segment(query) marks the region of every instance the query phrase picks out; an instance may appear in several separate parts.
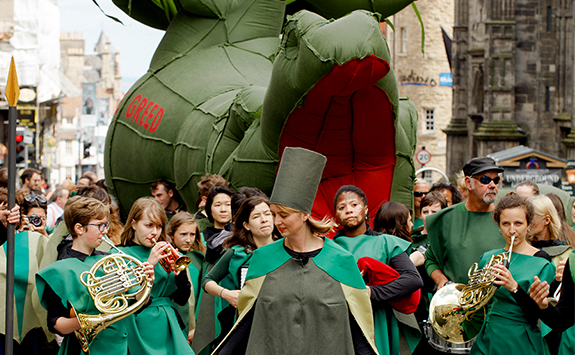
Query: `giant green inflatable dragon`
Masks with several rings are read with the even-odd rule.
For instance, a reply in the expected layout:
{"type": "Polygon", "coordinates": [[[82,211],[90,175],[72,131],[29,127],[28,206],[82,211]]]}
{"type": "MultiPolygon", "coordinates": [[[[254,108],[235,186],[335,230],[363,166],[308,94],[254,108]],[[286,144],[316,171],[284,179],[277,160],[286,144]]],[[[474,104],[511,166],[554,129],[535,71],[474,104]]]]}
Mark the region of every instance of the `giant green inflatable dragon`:
{"type": "Polygon", "coordinates": [[[106,184],[110,192],[118,197],[124,214],[138,197],[150,194],[150,184],[161,177],[173,182],[189,209],[193,211],[198,192],[196,184],[205,173],[220,174],[230,182],[231,187],[254,186],[269,194],[273,186],[277,165],[285,146],[304,147],[326,155],[328,159],[312,212],[318,217],[333,214],[333,195],[342,184],[354,184],[366,191],[372,212],[389,199],[411,206],[414,171],[412,157],[414,153],[417,114],[412,103],[398,98],[397,82],[389,63],[390,55],[379,21],[410,5],[412,0],[312,0],[304,1],[250,0],[114,0],[115,4],[136,20],[166,32],[154,55],[147,73],[136,82],[120,103],[107,135],[105,157],[106,184]]]}

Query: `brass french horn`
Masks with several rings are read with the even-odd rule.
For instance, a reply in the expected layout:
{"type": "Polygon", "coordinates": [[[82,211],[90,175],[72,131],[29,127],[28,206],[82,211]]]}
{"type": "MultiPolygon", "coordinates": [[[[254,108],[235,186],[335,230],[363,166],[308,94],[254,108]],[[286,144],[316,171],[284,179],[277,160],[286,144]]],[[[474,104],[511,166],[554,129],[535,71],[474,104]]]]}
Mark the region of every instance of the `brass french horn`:
{"type": "Polygon", "coordinates": [[[512,236],[509,254],[505,252],[492,256],[489,262],[482,268],[478,270],[478,264],[474,263],[470,268],[468,274],[470,279],[467,285],[456,283],[447,284],[435,293],[431,301],[429,309],[429,322],[436,333],[447,342],[457,344],[464,344],[476,338],[483,324],[485,315],[484,306],[488,303],[499,287],[492,285],[497,278],[492,270],[492,266],[501,263],[508,267],[515,237],[512,236]]]}
{"type": "Polygon", "coordinates": [[[152,284],[148,282],[141,262],[133,256],[127,255],[117,248],[105,235],[102,240],[117,250],[120,254],[112,254],[102,258],[93,265],[90,270],[80,274],[81,282],[87,287],[88,291],[94,302],[95,306],[102,314],[94,315],[77,313],[72,304],[71,316],[77,318],[80,324],[80,329],[74,332],[84,352],[89,354],[89,346],[98,333],[108,326],[134,313],[146,304],[151,292],[152,284]],[[129,294],[129,291],[138,286],[138,290],[129,294]],[[140,295],[139,299],[131,304],[129,303],[140,295]]]}

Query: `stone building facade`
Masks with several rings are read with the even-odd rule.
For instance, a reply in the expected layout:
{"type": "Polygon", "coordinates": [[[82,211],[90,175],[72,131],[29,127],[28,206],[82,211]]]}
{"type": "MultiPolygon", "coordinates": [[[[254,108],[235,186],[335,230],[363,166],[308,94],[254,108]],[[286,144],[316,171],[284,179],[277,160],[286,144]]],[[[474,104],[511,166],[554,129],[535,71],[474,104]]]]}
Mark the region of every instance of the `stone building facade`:
{"type": "MultiPolygon", "coordinates": [[[[442,130],[447,127],[451,119],[452,89],[450,82],[451,71],[443,39],[441,27],[451,36],[453,24],[453,12],[454,0],[418,0],[416,5],[421,15],[425,32],[424,55],[421,50],[422,29],[414,10],[410,5],[388,20],[394,24],[394,30],[386,25],[384,31],[389,44],[392,57],[392,65],[397,77],[400,97],[408,97],[415,105],[418,111],[417,151],[425,147],[432,157],[427,166],[446,172],[446,135],[442,130]]],[[[425,178],[429,181],[436,181],[442,178],[440,174],[427,172],[425,178]]],[[[415,161],[416,170],[423,166],[415,161]]]]}
{"type": "Polygon", "coordinates": [[[453,48],[453,99],[452,118],[448,127],[443,130],[447,135],[447,173],[451,174],[459,170],[466,160],[475,156],[482,156],[522,144],[561,158],[573,159],[575,139],[572,130],[574,83],[574,72],[573,1],[561,0],[489,0],[479,1],[455,0],[455,10],[453,48]]]}
{"type": "Polygon", "coordinates": [[[122,97],[120,69],[120,54],[118,49],[113,49],[109,39],[102,32],[92,52],[85,53],[85,41],[82,33],[62,33],[60,37],[61,61],[61,69],[66,83],[75,88],[75,94],[68,95],[61,100],[61,120],[58,126],[56,141],[56,163],[53,169],[58,169],[59,182],[69,177],[74,180],[84,171],[91,170],[103,178],[103,148],[108,125],[115,110],[122,97]],[[81,109],[82,105],[82,87],[84,83],[96,84],[96,99],[99,105],[96,122],[88,125],[82,121],[81,109]],[[90,153],[89,157],[84,156],[84,143],[90,143],[90,153]]]}

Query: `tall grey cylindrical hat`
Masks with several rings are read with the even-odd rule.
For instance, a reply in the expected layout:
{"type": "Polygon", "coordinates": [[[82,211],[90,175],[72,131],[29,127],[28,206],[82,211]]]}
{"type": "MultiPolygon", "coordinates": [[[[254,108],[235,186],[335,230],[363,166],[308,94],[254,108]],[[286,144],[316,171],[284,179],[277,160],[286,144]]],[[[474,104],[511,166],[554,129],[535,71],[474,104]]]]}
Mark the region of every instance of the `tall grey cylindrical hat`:
{"type": "Polygon", "coordinates": [[[277,174],[269,203],[281,205],[292,208],[305,213],[311,213],[312,207],[327,159],[325,156],[316,152],[302,148],[285,147],[277,174]]]}

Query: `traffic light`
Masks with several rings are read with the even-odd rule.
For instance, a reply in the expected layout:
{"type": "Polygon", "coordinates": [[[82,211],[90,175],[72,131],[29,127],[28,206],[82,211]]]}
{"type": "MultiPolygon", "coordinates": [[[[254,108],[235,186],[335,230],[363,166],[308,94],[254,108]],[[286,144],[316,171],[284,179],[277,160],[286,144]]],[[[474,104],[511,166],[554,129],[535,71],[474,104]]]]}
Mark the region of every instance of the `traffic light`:
{"type": "Polygon", "coordinates": [[[26,151],[25,147],[26,145],[24,142],[24,130],[17,129],[16,134],[15,141],[16,139],[16,167],[25,167],[26,165],[26,151]]]}
{"type": "Polygon", "coordinates": [[[90,148],[92,143],[88,142],[84,142],[84,149],[83,154],[84,158],[86,158],[90,156],[90,148]]]}

